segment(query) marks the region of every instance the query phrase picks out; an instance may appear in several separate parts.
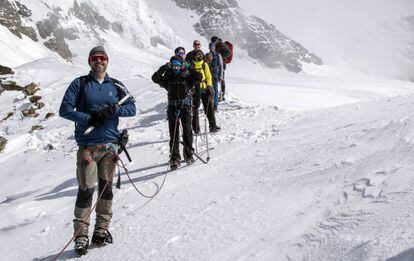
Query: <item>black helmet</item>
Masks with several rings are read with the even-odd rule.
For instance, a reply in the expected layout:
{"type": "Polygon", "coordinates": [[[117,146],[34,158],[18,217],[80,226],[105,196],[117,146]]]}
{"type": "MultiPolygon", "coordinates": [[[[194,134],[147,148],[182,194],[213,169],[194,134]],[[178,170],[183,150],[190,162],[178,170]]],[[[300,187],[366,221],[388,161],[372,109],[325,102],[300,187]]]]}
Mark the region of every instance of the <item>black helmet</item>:
{"type": "Polygon", "coordinates": [[[178,47],[174,50],[174,54],[177,54],[180,50],[184,51],[184,54],[186,52],[184,47],[180,46],[178,47]]]}

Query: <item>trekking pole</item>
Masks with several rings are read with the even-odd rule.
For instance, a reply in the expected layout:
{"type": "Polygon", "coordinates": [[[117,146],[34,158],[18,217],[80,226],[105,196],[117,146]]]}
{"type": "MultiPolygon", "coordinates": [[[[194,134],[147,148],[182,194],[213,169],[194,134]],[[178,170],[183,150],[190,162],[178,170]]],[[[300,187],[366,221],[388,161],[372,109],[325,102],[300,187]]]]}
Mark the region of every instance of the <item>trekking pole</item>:
{"type": "Polygon", "coordinates": [[[180,142],[183,146],[186,149],[191,151],[193,155],[205,164],[207,164],[209,160],[207,157],[207,161],[201,158],[201,155],[200,155],[194,151],[194,148],[192,148],[186,145],[184,142],[180,141],[180,142]]]}
{"type": "MultiPolygon", "coordinates": [[[[129,93],[127,93],[121,100],[117,102],[118,106],[120,106],[130,97],[131,97],[129,93]]],[[[86,135],[93,131],[95,128],[94,126],[90,126],[84,133],[84,135],[86,135]]]]}
{"type": "Polygon", "coordinates": [[[209,151],[208,137],[207,130],[207,121],[210,104],[211,101],[210,100],[211,92],[208,97],[208,101],[205,115],[205,131],[206,145],[207,159],[207,163],[210,160],[209,151]]]}

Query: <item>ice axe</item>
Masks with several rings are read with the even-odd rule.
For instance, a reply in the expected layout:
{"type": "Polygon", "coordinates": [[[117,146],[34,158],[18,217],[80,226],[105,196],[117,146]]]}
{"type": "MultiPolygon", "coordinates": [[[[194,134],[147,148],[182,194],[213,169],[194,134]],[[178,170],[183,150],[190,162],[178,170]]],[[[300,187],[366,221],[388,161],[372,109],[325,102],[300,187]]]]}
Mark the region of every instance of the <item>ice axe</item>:
{"type": "MultiPolygon", "coordinates": [[[[130,95],[128,92],[121,100],[117,102],[117,105],[120,106],[130,97],[130,95]]],[[[90,126],[89,128],[85,130],[84,135],[86,135],[93,131],[95,128],[94,126],[90,126]]]]}

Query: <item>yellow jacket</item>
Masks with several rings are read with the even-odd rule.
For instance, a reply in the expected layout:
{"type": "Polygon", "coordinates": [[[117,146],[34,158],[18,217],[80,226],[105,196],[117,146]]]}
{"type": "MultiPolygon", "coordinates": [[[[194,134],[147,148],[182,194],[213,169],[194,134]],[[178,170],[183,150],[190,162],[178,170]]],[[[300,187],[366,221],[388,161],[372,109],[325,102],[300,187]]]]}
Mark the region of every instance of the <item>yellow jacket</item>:
{"type": "Polygon", "coordinates": [[[203,79],[201,84],[200,87],[202,90],[206,89],[211,86],[212,86],[212,77],[208,64],[203,61],[193,61],[194,67],[195,70],[202,74],[203,79]]]}

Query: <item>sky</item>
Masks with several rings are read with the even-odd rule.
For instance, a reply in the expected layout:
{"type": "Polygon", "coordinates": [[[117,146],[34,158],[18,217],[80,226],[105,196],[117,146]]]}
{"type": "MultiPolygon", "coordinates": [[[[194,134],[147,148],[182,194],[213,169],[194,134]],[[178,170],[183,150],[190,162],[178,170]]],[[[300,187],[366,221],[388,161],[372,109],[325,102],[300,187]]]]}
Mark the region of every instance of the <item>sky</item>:
{"type": "MultiPolygon", "coordinates": [[[[402,16],[406,16],[414,13],[414,1],[406,0],[349,0],[345,1],[339,0],[292,0],[288,1],[280,0],[259,0],[255,1],[245,0],[239,0],[239,5],[249,14],[256,15],[275,25],[281,32],[299,42],[311,51],[315,53],[323,59],[325,63],[336,64],[344,62],[337,57],[347,49],[353,49],[357,56],[362,57],[365,55],[365,51],[369,53],[372,46],[366,44],[367,39],[371,37],[367,31],[372,31],[381,24],[399,21],[402,16]],[[357,46],[359,42],[362,42],[363,48],[357,46]]],[[[376,53],[382,52],[382,49],[376,53]]]]}

